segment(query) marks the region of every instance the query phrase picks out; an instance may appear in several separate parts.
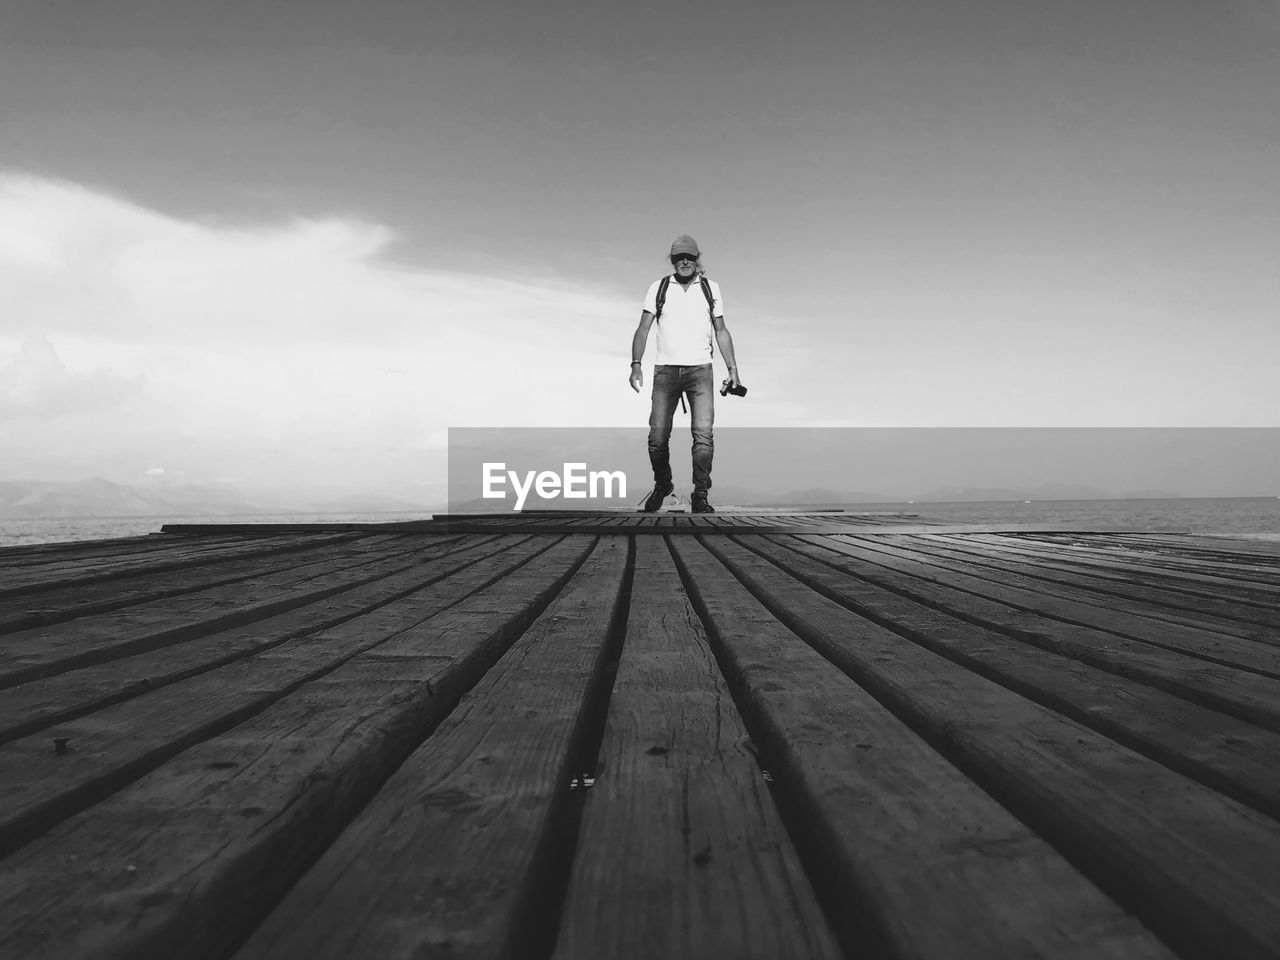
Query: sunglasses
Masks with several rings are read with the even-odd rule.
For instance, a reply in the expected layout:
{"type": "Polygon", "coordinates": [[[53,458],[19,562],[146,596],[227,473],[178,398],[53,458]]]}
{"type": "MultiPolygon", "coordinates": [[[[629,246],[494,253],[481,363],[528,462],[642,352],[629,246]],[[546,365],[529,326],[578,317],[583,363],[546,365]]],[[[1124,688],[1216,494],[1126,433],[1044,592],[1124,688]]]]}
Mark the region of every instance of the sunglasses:
{"type": "Polygon", "coordinates": [[[678,254],[670,258],[673,265],[678,265],[684,262],[696,263],[698,259],[696,256],[689,254],[678,254]]]}

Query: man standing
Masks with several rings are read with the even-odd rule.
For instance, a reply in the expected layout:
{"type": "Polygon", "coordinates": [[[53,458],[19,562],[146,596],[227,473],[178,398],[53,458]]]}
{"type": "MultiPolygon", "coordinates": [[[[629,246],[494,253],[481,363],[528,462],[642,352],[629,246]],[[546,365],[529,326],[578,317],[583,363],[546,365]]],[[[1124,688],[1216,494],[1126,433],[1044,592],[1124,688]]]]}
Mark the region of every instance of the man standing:
{"type": "Polygon", "coordinates": [[[641,364],[651,325],[658,321],[657,356],[654,368],[648,449],[656,485],[641,509],[656,512],[673,489],[669,442],[676,402],[686,395],[691,413],[693,481],[692,510],[696,513],[714,513],[708,501],[713,454],[714,391],[712,365],[712,334],[728,367],[730,386],[737,386],[738,376],[732,338],[725,324],[720,286],[703,275],[698,245],[689,235],[680,235],[671,246],[670,257],[675,273],[654,283],[648,288],[639,325],[633,337],[630,385],[638,393],[643,383],[641,364]]]}

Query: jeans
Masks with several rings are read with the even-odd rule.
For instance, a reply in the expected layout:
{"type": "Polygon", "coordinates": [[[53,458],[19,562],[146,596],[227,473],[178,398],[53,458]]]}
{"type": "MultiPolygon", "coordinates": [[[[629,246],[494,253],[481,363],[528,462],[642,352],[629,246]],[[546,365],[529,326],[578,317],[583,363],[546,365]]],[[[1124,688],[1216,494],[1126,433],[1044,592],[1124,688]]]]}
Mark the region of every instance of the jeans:
{"type": "Polygon", "coordinates": [[[672,485],[669,444],[675,409],[682,394],[687,395],[692,423],[692,466],[694,490],[705,492],[710,489],[713,455],[714,391],[712,365],[708,363],[694,366],[658,365],[654,368],[648,449],[656,486],[663,487],[672,485]]]}

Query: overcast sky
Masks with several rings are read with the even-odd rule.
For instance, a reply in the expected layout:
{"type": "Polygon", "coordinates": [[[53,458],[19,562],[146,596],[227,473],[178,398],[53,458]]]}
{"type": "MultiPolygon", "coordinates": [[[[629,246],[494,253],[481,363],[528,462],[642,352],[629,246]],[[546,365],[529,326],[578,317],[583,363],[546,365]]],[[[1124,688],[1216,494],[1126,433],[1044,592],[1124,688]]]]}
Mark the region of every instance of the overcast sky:
{"type": "Polygon", "coordinates": [[[748,399],[717,406],[722,426],[1277,426],[1280,398],[1280,6],[1271,0],[882,0],[821,3],[640,3],[243,0],[0,0],[0,478],[171,477],[242,485],[376,490],[424,499],[443,488],[443,446],[447,427],[643,425],[649,402],[626,387],[629,344],[646,286],[662,273],[671,239],[691,232],[723,290],[748,399]]]}

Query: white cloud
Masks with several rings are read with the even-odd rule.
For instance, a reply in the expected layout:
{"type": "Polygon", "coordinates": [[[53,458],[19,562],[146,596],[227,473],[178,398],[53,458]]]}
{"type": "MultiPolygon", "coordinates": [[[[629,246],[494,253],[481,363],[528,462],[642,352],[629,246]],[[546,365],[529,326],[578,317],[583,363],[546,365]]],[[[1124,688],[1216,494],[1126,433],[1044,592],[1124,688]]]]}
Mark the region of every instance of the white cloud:
{"type": "Polygon", "coordinates": [[[23,342],[18,353],[0,362],[0,420],[21,418],[42,421],[73,415],[110,409],[138,394],[142,388],[142,378],[125,378],[101,369],[74,372],[63,363],[52,343],[44,337],[34,337],[23,342]]]}
{"type": "Polygon", "coordinates": [[[335,218],[243,227],[185,221],[71,184],[0,175],[0,288],[7,292],[0,314],[0,355],[26,341],[0,401],[5,412],[41,416],[44,422],[13,434],[5,471],[31,476],[57,464],[63,472],[141,474],[159,462],[196,480],[233,476],[248,484],[377,483],[385,490],[419,484],[440,470],[444,435],[449,426],[508,425],[596,426],[645,424],[649,403],[626,388],[627,352],[636,310],[632,298],[587,284],[550,278],[498,277],[409,268],[386,259],[391,233],[381,226],[335,218]]]}
{"type": "Polygon", "coordinates": [[[383,257],[394,235],[381,225],[338,219],[299,219],[283,224],[232,226],[184,221],[70,184],[0,175],[0,269],[11,295],[10,307],[0,318],[0,333],[38,328],[130,343],[228,345],[248,336],[255,343],[290,344],[333,340],[367,344],[417,338],[450,352],[492,341],[545,342],[551,334],[571,333],[580,344],[600,343],[598,310],[617,308],[603,293],[580,285],[407,269],[383,257]]]}

